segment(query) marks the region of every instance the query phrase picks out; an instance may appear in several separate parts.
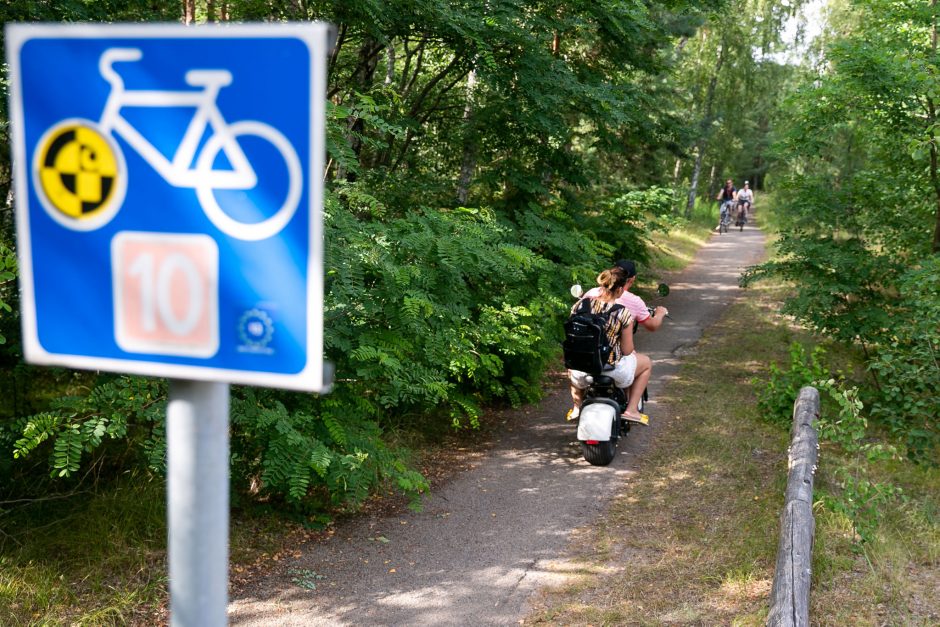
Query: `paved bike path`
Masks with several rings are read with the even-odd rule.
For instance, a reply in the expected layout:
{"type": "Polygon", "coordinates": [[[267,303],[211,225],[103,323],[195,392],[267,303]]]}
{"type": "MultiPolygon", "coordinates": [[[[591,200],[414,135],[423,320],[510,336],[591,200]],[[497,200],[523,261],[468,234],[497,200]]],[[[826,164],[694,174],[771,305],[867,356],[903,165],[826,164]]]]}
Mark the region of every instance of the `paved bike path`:
{"type": "Polygon", "coordinates": [[[331,539],[304,548],[302,556],[284,563],[230,603],[229,622],[238,626],[387,625],[417,626],[517,624],[526,615],[528,598],[541,586],[560,582],[565,576],[564,552],[572,533],[604,514],[610,496],[628,490],[637,461],[669,417],[655,402],[663,387],[676,376],[682,356],[693,350],[702,333],[740,293],[736,282],[743,268],[762,259],[764,248],[764,234],[752,224],[741,231],[713,235],[686,270],[667,279],[672,291],[664,301],[672,316],[655,335],[641,330],[637,337],[638,351],[650,353],[655,367],[650,389],[650,428],[635,427],[619,444],[617,457],[609,467],[592,467],[582,459],[572,426],[562,419],[570,405],[565,376],[560,370],[545,384],[551,389],[542,402],[530,408],[524,420],[513,420],[480,460],[431,495],[420,513],[409,512],[390,517],[364,516],[339,526],[331,539]],[[291,581],[306,576],[314,588],[291,581]]]}

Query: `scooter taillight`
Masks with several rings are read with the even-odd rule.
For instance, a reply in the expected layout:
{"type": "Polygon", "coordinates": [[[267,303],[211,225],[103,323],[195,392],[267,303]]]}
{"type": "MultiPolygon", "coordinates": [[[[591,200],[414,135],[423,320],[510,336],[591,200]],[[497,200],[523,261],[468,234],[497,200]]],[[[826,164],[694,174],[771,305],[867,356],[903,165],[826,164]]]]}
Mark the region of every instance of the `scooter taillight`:
{"type": "Polygon", "coordinates": [[[591,445],[595,445],[599,444],[599,441],[595,440],[587,440],[586,439],[585,444],[591,445]]]}

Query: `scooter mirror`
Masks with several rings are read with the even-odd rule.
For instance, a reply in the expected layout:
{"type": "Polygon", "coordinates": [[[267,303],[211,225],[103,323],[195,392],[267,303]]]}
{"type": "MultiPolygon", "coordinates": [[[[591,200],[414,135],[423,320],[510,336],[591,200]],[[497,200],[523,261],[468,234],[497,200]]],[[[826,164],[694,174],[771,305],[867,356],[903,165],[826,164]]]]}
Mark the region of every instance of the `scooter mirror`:
{"type": "Polygon", "coordinates": [[[668,285],[664,283],[660,283],[657,288],[657,292],[660,297],[665,297],[670,293],[670,289],[668,285]]]}
{"type": "Polygon", "coordinates": [[[570,293],[575,299],[580,299],[583,294],[583,288],[578,284],[573,284],[570,289],[570,293]]]}

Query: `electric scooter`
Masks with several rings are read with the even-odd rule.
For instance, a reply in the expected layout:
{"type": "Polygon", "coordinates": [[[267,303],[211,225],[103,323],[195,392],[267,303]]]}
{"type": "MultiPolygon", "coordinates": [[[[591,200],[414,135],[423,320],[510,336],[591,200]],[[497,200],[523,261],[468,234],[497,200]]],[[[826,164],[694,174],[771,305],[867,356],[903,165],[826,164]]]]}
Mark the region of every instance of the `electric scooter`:
{"type": "MultiPolygon", "coordinates": [[[[614,367],[606,365],[603,371],[588,373],[589,386],[586,390],[578,419],[577,436],[584,459],[592,465],[606,466],[615,458],[618,439],[629,432],[632,422],[622,417],[628,405],[628,395],[616,385],[612,377],[604,374],[614,367]]],[[[570,292],[573,297],[580,299],[583,291],[580,285],[572,285],[570,292]]],[[[660,296],[666,296],[669,292],[668,284],[660,284],[657,291],[660,296]]],[[[645,389],[638,408],[642,414],[648,395],[645,389]]],[[[655,309],[649,307],[650,316],[655,315],[655,309]]],[[[638,323],[634,323],[634,330],[636,334],[638,323]]]]}

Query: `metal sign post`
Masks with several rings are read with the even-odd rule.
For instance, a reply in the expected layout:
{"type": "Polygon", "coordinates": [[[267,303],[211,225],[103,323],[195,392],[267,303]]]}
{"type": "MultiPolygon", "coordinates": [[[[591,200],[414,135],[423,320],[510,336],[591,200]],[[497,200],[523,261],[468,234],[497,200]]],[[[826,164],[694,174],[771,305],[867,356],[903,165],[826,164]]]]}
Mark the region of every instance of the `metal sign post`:
{"type": "Polygon", "coordinates": [[[331,374],[323,359],[323,178],[325,150],[326,60],[333,39],[329,24],[236,24],[193,28],[169,24],[7,24],[6,34],[24,353],[30,363],[171,378],[167,417],[169,558],[172,624],[203,627],[226,623],[229,471],[229,383],[328,392],[331,374]]]}
{"type": "Polygon", "coordinates": [[[171,380],[167,413],[167,500],[169,533],[168,550],[171,624],[175,626],[199,626],[212,627],[226,624],[228,574],[229,500],[229,385],[224,383],[171,380]]]}

